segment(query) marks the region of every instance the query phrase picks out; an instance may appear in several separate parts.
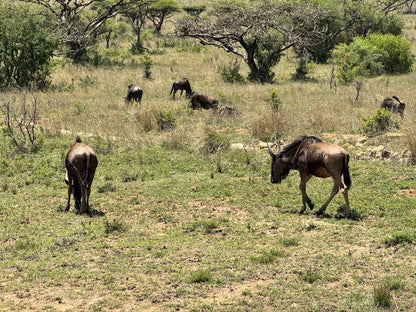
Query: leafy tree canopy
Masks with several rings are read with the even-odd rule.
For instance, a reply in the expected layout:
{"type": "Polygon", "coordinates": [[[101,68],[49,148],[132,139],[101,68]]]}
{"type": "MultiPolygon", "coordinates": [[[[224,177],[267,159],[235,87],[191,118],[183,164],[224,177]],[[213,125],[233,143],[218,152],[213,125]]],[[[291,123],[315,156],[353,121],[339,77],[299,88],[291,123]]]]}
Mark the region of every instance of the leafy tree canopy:
{"type": "Polygon", "coordinates": [[[0,88],[6,88],[15,86],[28,88],[32,87],[43,88],[48,85],[48,77],[50,73],[49,61],[58,44],[58,38],[51,33],[44,30],[50,17],[44,11],[38,8],[34,8],[27,4],[4,0],[0,4],[0,88]]]}

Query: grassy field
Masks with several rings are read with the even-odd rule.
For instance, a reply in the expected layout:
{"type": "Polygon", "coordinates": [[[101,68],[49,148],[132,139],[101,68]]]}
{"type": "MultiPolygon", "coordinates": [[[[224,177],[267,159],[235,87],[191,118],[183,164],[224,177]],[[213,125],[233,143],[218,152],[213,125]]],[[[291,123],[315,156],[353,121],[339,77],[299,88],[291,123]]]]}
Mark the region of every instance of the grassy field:
{"type": "MultiPolygon", "coordinates": [[[[331,65],[317,65],[308,81],[294,82],[290,78],[296,67],[295,59],[288,53],[275,69],[276,84],[226,84],[220,78],[217,70],[235,60],[219,50],[192,46],[188,49],[160,48],[163,53],[152,54],[152,80],[144,79],[140,55],[125,61],[125,66],[106,68],[66,65],[54,71],[51,90],[35,94],[38,112],[39,151],[31,153],[17,153],[5,135],[0,138],[0,311],[416,311],[416,196],[416,169],[408,161],[364,160],[359,155],[369,155],[374,148],[381,145],[392,154],[415,148],[415,109],[413,101],[415,73],[399,76],[384,76],[366,80],[357,102],[355,87],[339,85],[336,90],[329,88],[331,65]],[[351,155],[350,169],[353,186],[349,193],[353,216],[351,220],[343,219],[344,201],[341,195],[336,196],[321,219],[308,210],[303,216],[297,214],[301,204],[298,173],[293,172],[279,185],[270,184],[270,155],[259,144],[276,136],[287,144],[298,135],[313,135],[344,147],[351,155]],[[92,211],[90,215],[77,215],[71,203],[71,210],[65,214],[66,194],[64,157],[77,134],[97,151],[99,162],[90,200],[92,211]],[[383,97],[397,95],[408,105],[400,128],[374,137],[361,135],[362,115],[374,115],[383,97]],[[236,117],[219,116],[211,111],[190,111],[184,98],[173,101],[169,94],[172,81],[187,76],[196,92],[219,97],[220,103],[238,109],[242,114],[236,117]],[[142,107],[127,107],[123,98],[131,81],[144,89],[142,107]],[[274,113],[268,101],[273,90],[282,102],[280,114],[274,113]],[[172,129],[159,130],[163,116],[173,117],[175,124],[172,129]],[[214,153],[207,152],[214,142],[222,143],[223,149],[214,153]]],[[[333,181],[314,178],[308,184],[308,193],[318,207],[327,200],[333,181]]],[[[0,93],[0,103],[10,102],[18,112],[23,96],[19,91],[0,93]]],[[[405,35],[413,41],[414,22],[410,21],[405,35]]],[[[241,73],[247,73],[247,68],[241,63],[241,73]]]]}

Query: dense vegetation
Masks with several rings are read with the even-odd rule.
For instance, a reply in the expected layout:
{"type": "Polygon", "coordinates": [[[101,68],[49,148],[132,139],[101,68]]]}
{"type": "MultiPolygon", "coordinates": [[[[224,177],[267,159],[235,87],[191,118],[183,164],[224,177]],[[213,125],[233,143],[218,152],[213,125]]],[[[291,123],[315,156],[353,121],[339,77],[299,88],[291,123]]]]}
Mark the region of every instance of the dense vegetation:
{"type": "MultiPolygon", "coordinates": [[[[2,131],[0,137],[0,310],[23,311],[409,311],[415,310],[416,174],[414,159],[416,152],[416,111],[412,102],[416,72],[407,70],[399,74],[380,69],[376,75],[358,74],[351,85],[336,77],[340,70],[330,62],[321,65],[309,48],[288,48],[269,73],[273,83],[261,83],[248,79],[252,70],[245,61],[213,46],[201,45],[193,39],[173,37],[178,22],[186,13],[174,11],[156,34],[155,26],[149,19],[140,30],[141,49],[135,49],[138,38],[126,16],[105,22],[106,35],[89,37],[82,49],[72,50],[77,44],[60,36],[47,74],[49,83],[43,88],[15,89],[15,81],[0,93],[2,131]],[[321,219],[308,210],[304,215],[297,215],[301,202],[298,173],[293,172],[279,185],[270,184],[270,157],[263,143],[281,140],[284,144],[305,133],[345,147],[351,155],[350,168],[353,186],[349,193],[353,217],[345,220],[343,196],[337,195],[321,219]],[[63,159],[77,134],[98,153],[99,163],[92,187],[90,214],[78,215],[73,207],[65,214],[67,192],[63,159]],[[242,115],[226,116],[210,111],[191,111],[184,96],[173,101],[169,94],[173,81],[186,76],[196,92],[217,97],[221,105],[237,109],[242,115]],[[383,97],[396,95],[407,104],[403,118],[379,109],[383,97]],[[142,105],[127,106],[123,98],[132,82],[144,89],[142,105]]],[[[402,24],[401,34],[380,31],[376,41],[399,43],[397,50],[415,52],[416,17],[399,11],[387,14],[394,25],[402,24]]],[[[317,208],[328,198],[333,181],[312,178],[306,187],[317,208]]],[[[194,1],[185,8],[202,20],[211,8],[194,1]]],[[[97,6],[76,19],[83,27],[87,17],[98,18],[106,7],[97,6]]],[[[330,1],[310,1],[339,13],[330,1]]],[[[351,34],[365,28],[362,22],[351,29],[351,34]]],[[[351,36],[345,47],[358,41],[351,36]]],[[[366,7],[366,14],[380,13],[366,7]]]]}

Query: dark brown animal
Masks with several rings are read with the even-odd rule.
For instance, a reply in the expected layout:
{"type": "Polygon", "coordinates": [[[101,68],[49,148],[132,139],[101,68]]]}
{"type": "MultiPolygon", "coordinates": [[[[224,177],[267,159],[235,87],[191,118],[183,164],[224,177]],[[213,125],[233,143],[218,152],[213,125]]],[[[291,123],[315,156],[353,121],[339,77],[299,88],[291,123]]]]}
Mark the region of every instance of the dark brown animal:
{"type": "Polygon", "coordinates": [[[398,97],[397,96],[393,96],[390,98],[385,98],[382,103],[381,106],[381,108],[383,108],[395,113],[399,113],[400,115],[402,119],[403,117],[405,107],[405,103],[400,101],[398,97]]]}
{"type": "Polygon", "coordinates": [[[89,199],[91,190],[91,186],[94,176],[98,161],[94,151],[88,146],[82,143],[80,138],[78,136],[75,142],[68,152],[65,159],[65,164],[67,171],[65,181],[68,185],[68,199],[66,209],[67,212],[70,207],[70,199],[72,192],[74,195],[75,203],[75,207],[80,213],[89,212],[89,199]]]}
{"type": "Polygon", "coordinates": [[[190,101],[192,110],[193,109],[207,109],[205,110],[212,109],[217,110],[218,108],[218,101],[216,98],[209,96],[197,94],[196,94],[191,97],[191,101],[190,101]]]}
{"type": "Polygon", "coordinates": [[[129,103],[129,104],[133,101],[138,102],[140,105],[141,103],[141,102],[143,94],[143,90],[139,87],[132,83],[128,87],[126,99],[127,103],[129,103]]]}
{"type": "Polygon", "coordinates": [[[173,100],[175,100],[175,94],[178,90],[182,91],[180,93],[180,99],[184,90],[185,90],[186,94],[186,97],[189,98],[191,97],[193,93],[188,79],[187,78],[183,78],[173,82],[172,87],[170,92],[170,96],[173,92],[173,100]]]}
{"type": "Polygon", "coordinates": [[[271,183],[279,183],[288,176],[291,169],[299,170],[301,180],[300,187],[302,194],[302,207],[299,213],[304,213],[307,203],[311,210],[314,206],[311,201],[306,192],[306,184],[313,175],[322,178],[332,177],[334,181],[334,185],[329,198],[317,212],[318,215],[322,214],[332,199],[340,189],[343,193],[346,205],[346,216],[351,218],[351,212],[348,197],[348,190],[351,186],[351,181],[348,168],[349,158],[349,154],[342,148],[336,145],[328,144],[315,137],[309,136],[302,136],[286,146],[276,154],[272,150],[268,145],[269,152],[272,157],[271,178],[271,183]],[[340,177],[344,176],[344,184],[340,177]]]}

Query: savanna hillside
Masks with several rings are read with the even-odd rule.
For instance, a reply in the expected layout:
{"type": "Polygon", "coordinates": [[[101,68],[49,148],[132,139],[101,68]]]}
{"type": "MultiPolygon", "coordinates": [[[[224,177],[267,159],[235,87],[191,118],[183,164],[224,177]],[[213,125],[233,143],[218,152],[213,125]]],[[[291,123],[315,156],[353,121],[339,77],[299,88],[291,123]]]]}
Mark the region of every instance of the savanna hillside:
{"type": "MultiPolygon", "coordinates": [[[[274,69],[275,80],[273,84],[245,83],[225,84],[218,70],[234,62],[235,58],[219,49],[198,45],[196,41],[172,39],[173,23],[166,23],[161,37],[155,36],[146,43],[151,51],[151,79],[144,78],[143,55],[134,55],[124,60],[124,65],[109,67],[65,64],[53,70],[51,89],[30,93],[14,90],[1,92],[0,101],[20,113],[23,102],[30,113],[35,97],[38,116],[35,129],[37,136],[32,150],[18,151],[6,131],[2,132],[0,144],[0,310],[10,311],[416,311],[415,241],[416,227],[416,171],[411,161],[416,152],[414,90],[415,72],[403,75],[366,78],[357,101],[355,85],[338,83],[337,88],[330,88],[332,65],[315,65],[304,81],[292,81],[297,64],[293,51],[288,51],[274,69]],[[350,169],[353,186],[349,193],[353,216],[351,220],[344,218],[344,199],[339,193],[333,200],[322,219],[309,210],[303,215],[296,214],[301,204],[298,173],[293,172],[279,185],[270,184],[270,157],[262,142],[278,139],[286,143],[304,134],[317,136],[326,141],[343,146],[351,154],[350,169]],[[73,207],[65,214],[67,190],[64,180],[65,170],[63,159],[77,134],[97,152],[99,163],[92,187],[90,215],[78,215],[73,207]],[[191,111],[184,96],[173,101],[169,93],[173,81],[186,76],[196,92],[217,97],[221,104],[240,110],[241,116],[221,116],[210,110],[191,111]],[[406,103],[404,119],[392,117],[396,126],[370,137],[364,132],[362,116],[373,116],[384,97],[396,95],[406,103]],[[142,106],[126,106],[124,99],[128,85],[133,82],[144,90],[142,106]],[[273,105],[272,94],[278,95],[279,111],[273,105]],[[391,157],[381,158],[379,151],[388,151],[391,157]],[[174,41],[173,47],[166,47],[166,40],[174,41]]],[[[308,194],[318,207],[326,200],[332,187],[332,181],[313,178],[308,184],[308,194]]],[[[414,15],[402,15],[406,25],[404,33],[416,52],[416,22],[414,15]]],[[[240,74],[246,75],[249,69],[241,62],[240,74]]]]}

